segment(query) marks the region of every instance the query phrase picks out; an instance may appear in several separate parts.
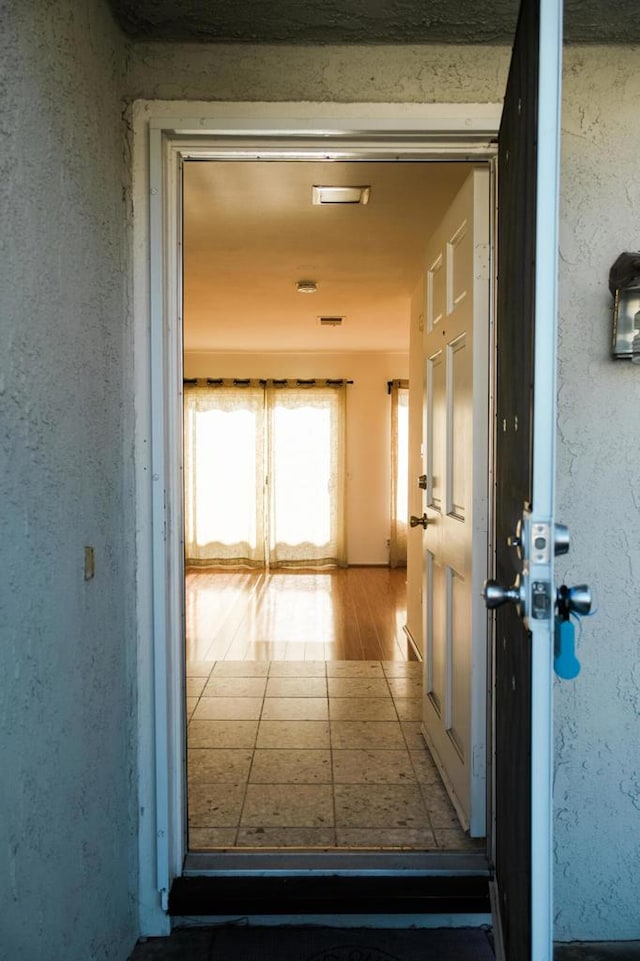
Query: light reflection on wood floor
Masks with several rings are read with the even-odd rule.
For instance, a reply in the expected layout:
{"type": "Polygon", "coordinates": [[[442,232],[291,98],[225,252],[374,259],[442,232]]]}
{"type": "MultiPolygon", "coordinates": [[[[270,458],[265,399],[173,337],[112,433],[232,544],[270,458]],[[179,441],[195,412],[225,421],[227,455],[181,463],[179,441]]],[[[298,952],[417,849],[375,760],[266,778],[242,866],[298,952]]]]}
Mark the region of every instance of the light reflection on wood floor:
{"type": "Polygon", "coordinates": [[[189,571],[186,578],[186,662],[232,660],[328,660],[411,660],[414,656],[403,630],[406,620],[406,570],[385,568],[354,567],[323,572],[293,571],[261,572],[233,571],[189,571]]]}

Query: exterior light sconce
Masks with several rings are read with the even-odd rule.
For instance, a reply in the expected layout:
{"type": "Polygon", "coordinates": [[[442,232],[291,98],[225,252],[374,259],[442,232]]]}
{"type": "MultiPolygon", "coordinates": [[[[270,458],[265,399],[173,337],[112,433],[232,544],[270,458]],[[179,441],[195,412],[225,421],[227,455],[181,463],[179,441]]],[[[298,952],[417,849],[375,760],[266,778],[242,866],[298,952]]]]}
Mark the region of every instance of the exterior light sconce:
{"type": "Polygon", "coordinates": [[[614,306],[612,340],[612,356],[616,359],[626,359],[635,364],[640,364],[640,252],[632,253],[621,253],[611,268],[609,276],[609,288],[614,298],[614,306]]]}

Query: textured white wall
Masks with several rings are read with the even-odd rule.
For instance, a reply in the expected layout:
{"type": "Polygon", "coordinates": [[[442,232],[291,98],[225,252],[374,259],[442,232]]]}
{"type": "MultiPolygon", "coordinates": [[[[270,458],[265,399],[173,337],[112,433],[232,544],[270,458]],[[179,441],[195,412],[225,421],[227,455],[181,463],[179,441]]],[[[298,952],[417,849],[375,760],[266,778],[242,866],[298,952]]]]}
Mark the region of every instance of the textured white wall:
{"type": "Polygon", "coordinates": [[[639,938],[640,930],[637,883],[640,854],[640,613],[638,604],[640,577],[640,367],[609,358],[612,301],[607,288],[608,270],[620,251],[640,249],[640,141],[637,124],[640,95],[639,48],[572,48],[566,54],[561,195],[558,468],[558,518],[571,526],[573,540],[570,555],[559,559],[558,572],[570,583],[589,582],[597,591],[599,612],[584,623],[580,654],[584,669],[576,681],[556,685],[556,898],[556,930],[559,938],[639,938]]]}
{"type": "MultiPolygon", "coordinates": [[[[606,286],[608,268],[619,251],[640,248],[640,173],[637,110],[640,94],[637,48],[571,47],[566,51],[563,134],[560,290],[558,515],[573,530],[572,552],[558,566],[570,582],[588,581],[599,590],[599,615],[585,623],[582,642],[583,672],[577,681],[556,686],[556,936],[561,939],[639,938],[640,932],[636,897],[640,798],[638,759],[640,697],[638,581],[640,574],[640,430],[638,420],[640,370],[608,358],[610,301],[606,286]]],[[[127,86],[129,96],[153,99],[365,101],[376,102],[498,101],[502,98],[509,54],[504,48],[336,47],[306,48],[148,44],[136,44],[127,86]]]]}
{"type": "Polygon", "coordinates": [[[15,961],[123,961],[135,940],[135,782],[132,714],[134,706],[131,600],[133,573],[130,497],[123,466],[128,460],[124,428],[132,394],[128,355],[125,350],[126,268],[123,129],[120,104],[124,63],[121,41],[102,0],[10,1],[3,4],[0,38],[0,237],[0,317],[3,345],[0,354],[0,636],[0,956],[15,961]],[[96,578],[83,581],[83,545],[95,546],[96,578]]]}
{"type": "Polygon", "coordinates": [[[205,100],[315,101],[322,102],[501,102],[510,52],[503,47],[485,46],[309,46],[301,47],[275,46],[136,43],[130,65],[127,93],[132,99],[205,100]]]}
{"type": "Polygon", "coordinates": [[[347,467],[346,504],[348,560],[350,564],[387,564],[389,555],[386,545],[390,529],[390,399],[387,393],[387,381],[408,377],[408,355],[404,353],[340,353],[322,354],[314,352],[299,354],[215,354],[191,352],[185,354],[185,377],[263,377],[340,378],[351,379],[355,382],[348,387],[347,400],[346,441],[347,467]]]}

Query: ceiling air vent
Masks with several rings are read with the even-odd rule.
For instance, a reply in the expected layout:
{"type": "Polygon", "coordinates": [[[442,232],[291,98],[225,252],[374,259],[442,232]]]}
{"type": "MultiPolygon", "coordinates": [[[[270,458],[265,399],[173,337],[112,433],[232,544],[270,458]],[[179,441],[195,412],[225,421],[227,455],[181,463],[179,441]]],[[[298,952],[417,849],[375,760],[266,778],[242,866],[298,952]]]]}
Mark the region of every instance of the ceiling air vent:
{"type": "Polygon", "coordinates": [[[347,204],[350,205],[366,205],[369,201],[371,189],[371,185],[355,186],[330,186],[314,185],[312,189],[312,201],[313,205],[347,204]]]}
{"type": "Polygon", "coordinates": [[[331,315],[333,316],[321,316],[318,318],[321,326],[330,327],[338,327],[343,325],[345,318],[342,316],[331,315]]]}

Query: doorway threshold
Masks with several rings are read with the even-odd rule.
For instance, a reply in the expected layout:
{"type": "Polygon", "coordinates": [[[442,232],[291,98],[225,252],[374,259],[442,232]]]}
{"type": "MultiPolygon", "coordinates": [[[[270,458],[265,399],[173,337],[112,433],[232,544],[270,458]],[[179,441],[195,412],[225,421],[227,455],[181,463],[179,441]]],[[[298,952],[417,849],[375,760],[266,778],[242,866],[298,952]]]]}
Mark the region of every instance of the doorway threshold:
{"type": "Polygon", "coordinates": [[[297,849],[261,851],[232,851],[226,850],[188,853],[184,861],[183,878],[190,878],[208,876],[218,877],[251,876],[285,876],[326,875],[347,877],[382,876],[435,876],[440,877],[469,876],[488,877],[490,873],[486,857],[483,853],[406,851],[309,850],[297,849]]]}

